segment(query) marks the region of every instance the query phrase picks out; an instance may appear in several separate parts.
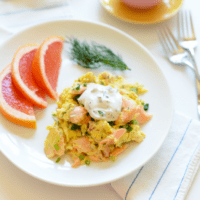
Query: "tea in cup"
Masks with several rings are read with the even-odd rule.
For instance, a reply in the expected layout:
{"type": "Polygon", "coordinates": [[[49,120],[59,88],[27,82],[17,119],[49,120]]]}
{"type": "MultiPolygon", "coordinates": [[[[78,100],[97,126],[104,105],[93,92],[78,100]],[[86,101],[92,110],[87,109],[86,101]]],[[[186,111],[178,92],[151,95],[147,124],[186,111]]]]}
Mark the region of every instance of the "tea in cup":
{"type": "Polygon", "coordinates": [[[144,9],[148,9],[153,7],[159,4],[162,0],[122,0],[122,2],[128,6],[133,8],[144,9]]]}

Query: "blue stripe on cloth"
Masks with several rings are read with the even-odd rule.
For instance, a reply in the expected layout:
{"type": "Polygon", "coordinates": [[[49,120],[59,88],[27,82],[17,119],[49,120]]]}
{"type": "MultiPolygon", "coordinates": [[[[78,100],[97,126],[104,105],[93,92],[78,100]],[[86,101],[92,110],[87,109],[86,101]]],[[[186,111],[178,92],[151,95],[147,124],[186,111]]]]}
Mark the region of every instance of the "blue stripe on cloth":
{"type": "Polygon", "coordinates": [[[192,121],[191,119],[181,139],[175,151],[166,167],[161,176],[152,193],[149,199],[150,200],[152,197],[160,182],[165,173],[168,168],[168,167],[173,159],[182,142],[185,136],[190,125],[192,121]]]}
{"type": "Polygon", "coordinates": [[[185,176],[189,166],[194,155],[200,144],[200,142],[199,142],[192,155],[186,167],[186,169],[182,178],[180,184],[178,188],[175,196],[174,199],[175,200],[176,197],[178,193],[180,188],[185,176]]]}
{"type": "Polygon", "coordinates": [[[0,16],[13,15],[22,13],[27,12],[32,12],[41,11],[49,9],[57,8],[61,7],[66,6],[69,4],[67,3],[61,3],[63,4],[56,5],[52,5],[39,8],[33,9],[29,9],[16,11],[4,13],[0,13],[0,16]]]}
{"type": "Polygon", "coordinates": [[[132,186],[136,180],[142,170],[144,166],[142,167],[141,167],[138,173],[134,179],[129,187],[125,196],[125,200],[126,200],[129,192],[132,186]]]}

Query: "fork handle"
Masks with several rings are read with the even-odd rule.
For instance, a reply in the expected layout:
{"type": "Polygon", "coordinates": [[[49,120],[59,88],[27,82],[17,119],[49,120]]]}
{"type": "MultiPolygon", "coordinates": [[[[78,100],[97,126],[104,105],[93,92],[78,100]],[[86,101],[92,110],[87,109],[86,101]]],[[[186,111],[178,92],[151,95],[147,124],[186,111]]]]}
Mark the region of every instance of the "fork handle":
{"type": "Polygon", "coordinates": [[[197,98],[197,106],[198,116],[200,120],[200,82],[196,77],[196,84],[197,98]]]}
{"type": "Polygon", "coordinates": [[[182,61],[184,65],[188,66],[190,69],[194,71],[196,77],[200,82],[200,76],[197,69],[196,63],[193,62],[192,64],[191,61],[186,60],[188,59],[185,59],[182,61]]]}
{"type": "Polygon", "coordinates": [[[196,78],[195,80],[196,84],[197,99],[197,105],[198,103],[197,107],[198,117],[200,120],[200,78],[197,73],[199,72],[196,73],[196,71],[194,67],[191,62],[192,61],[184,60],[183,61],[184,65],[189,67],[195,72],[196,78]]]}
{"type": "Polygon", "coordinates": [[[199,74],[196,62],[194,55],[194,49],[192,48],[188,49],[186,49],[189,54],[190,57],[193,63],[194,67],[195,70],[199,77],[200,75],[200,74],[199,74]]]}
{"type": "Polygon", "coordinates": [[[186,50],[188,51],[191,57],[195,57],[193,56],[195,55],[194,48],[187,48],[186,50]]]}
{"type": "MultiPolygon", "coordinates": [[[[197,109],[199,120],[200,118],[200,81],[197,77],[196,75],[196,84],[197,100],[197,109]]],[[[187,50],[193,63],[194,67],[194,68],[196,72],[195,74],[196,74],[200,75],[199,74],[196,62],[194,55],[194,49],[192,48],[187,50]]]]}

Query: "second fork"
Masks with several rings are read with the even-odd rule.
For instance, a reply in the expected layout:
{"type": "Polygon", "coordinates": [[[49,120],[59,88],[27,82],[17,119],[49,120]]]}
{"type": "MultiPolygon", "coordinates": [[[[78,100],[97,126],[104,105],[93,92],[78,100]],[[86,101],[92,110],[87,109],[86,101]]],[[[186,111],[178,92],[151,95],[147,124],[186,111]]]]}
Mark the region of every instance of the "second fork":
{"type": "Polygon", "coordinates": [[[158,35],[163,48],[166,56],[170,62],[176,65],[181,66],[186,66],[193,70],[195,74],[199,81],[200,81],[200,77],[197,71],[193,66],[191,62],[189,61],[188,54],[179,44],[171,32],[168,27],[163,27],[163,29],[162,30],[158,30],[158,35]]]}
{"type": "MultiPolygon", "coordinates": [[[[195,70],[189,61],[185,59],[188,59],[186,52],[182,49],[178,43],[169,29],[170,28],[163,28],[163,30],[158,31],[158,35],[163,48],[165,51],[165,53],[170,62],[177,65],[183,64],[189,66],[195,72],[196,72],[195,70]]],[[[197,110],[198,116],[200,119],[200,80],[198,74],[199,73],[195,73],[196,77],[196,82],[197,100],[197,110]]]]}

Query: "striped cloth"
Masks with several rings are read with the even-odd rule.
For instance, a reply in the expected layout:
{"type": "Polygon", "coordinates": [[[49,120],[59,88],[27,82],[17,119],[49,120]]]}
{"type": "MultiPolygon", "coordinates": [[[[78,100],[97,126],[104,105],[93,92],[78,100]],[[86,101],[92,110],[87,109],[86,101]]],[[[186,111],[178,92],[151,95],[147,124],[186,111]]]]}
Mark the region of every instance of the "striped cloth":
{"type": "Polygon", "coordinates": [[[15,32],[19,30],[20,29],[33,24],[51,20],[53,20],[65,18],[70,18],[71,16],[70,3],[71,0],[0,0],[0,28],[1,28],[8,31],[9,32],[15,32]]]}
{"type": "Polygon", "coordinates": [[[168,136],[161,148],[155,156],[145,165],[130,175],[115,182],[111,183],[112,187],[116,190],[123,199],[128,200],[182,200],[185,198],[191,184],[200,164],[200,122],[196,120],[189,118],[181,114],[176,112],[174,115],[174,117],[170,131],[168,136]]]}

